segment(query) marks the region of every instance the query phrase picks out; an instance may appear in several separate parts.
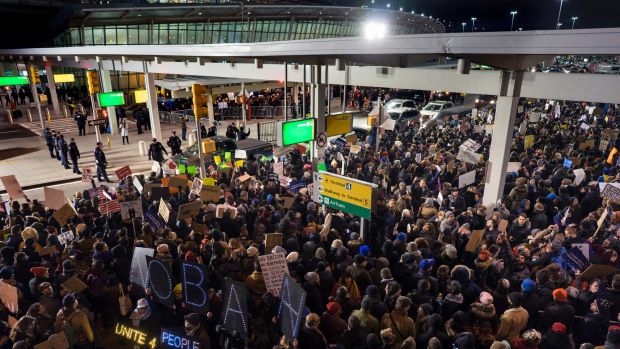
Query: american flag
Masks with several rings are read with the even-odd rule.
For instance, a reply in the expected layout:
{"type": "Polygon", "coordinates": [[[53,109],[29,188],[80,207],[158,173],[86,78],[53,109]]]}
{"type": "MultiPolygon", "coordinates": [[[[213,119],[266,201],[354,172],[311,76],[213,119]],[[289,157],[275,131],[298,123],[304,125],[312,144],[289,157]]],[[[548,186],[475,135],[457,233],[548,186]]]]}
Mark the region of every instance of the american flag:
{"type": "Polygon", "coordinates": [[[105,202],[103,202],[103,201],[99,203],[99,210],[101,214],[105,215],[110,214],[115,212],[119,212],[121,211],[121,207],[117,199],[109,201],[105,202]]]}
{"type": "Polygon", "coordinates": [[[96,188],[90,188],[89,191],[90,197],[92,198],[96,196],[100,201],[103,201],[107,199],[104,193],[104,191],[103,187],[100,187],[96,188]]]}

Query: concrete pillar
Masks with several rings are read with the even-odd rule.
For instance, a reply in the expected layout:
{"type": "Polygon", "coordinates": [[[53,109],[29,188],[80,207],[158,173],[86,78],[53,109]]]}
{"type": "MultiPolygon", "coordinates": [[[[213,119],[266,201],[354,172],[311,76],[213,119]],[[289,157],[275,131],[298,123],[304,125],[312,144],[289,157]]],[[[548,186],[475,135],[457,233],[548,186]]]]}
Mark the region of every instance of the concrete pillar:
{"type": "MultiPolygon", "coordinates": [[[[112,83],[109,70],[100,69],[100,78],[103,88],[103,92],[113,92],[112,83]]],[[[116,118],[116,114],[115,107],[107,107],[109,124],[110,126],[110,131],[112,135],[118,133],[118,123],[116,118]]]]}
{"type": "Polygon", "coordinates": [[[58,116],[60,111],[60,107],[55,82],[51,62],[49,59],[45,64],[45,69],[47,74],[48,82],[48,87],[50,90],[50,96],[52,101],[52,105],[54,110],[54,115],[58,116]]]}
{"type": "Polygon", "coordinates": [[[145,85],[147,93],[147,106],[149,110],[150,120],[151,125],[152,137],[157,139],[162,142],[163,142],[159,115],[157,93],[154,74],[148,72],[147,62],[145,61],[143,64],[145,81],[145,85]]]}
{"type": "Polygon", "coordinates": [[[495,207],[498,200],[502,198],[504,189],[506,172],[512,141],[522,78],[523,74],[519,72],[503,72],[502,77],[502,86],[496,102],[496,112],[489,158],[489,164],[487,168],[489,181],[484,187],[483,204],[487,209],[491,209],[495,207]]]}
{"type": "Polygon", "coordinates": [[[214,99],[211,88],[208,88],[207,98],[207,102],[208,114],[209,124],[205,126],[207,126],[207,128],[211,125],[212,125],[215,120],[214,111],[214,105],[213,103],[214,99]]]}
{"type": "Polygon", "coordinates": [[[295,83],[292,88],[292,93],[294,109],[295,107],[297,111],[295,114],[299,119],[300,116],[301,111],[299,111],[299,105],[300,107],[299,100],[299,85],[296,83],[295,83]]]}
{"type": "MultiPolygon", "coordinates": [[[[42,111],[35,82],[35,77],[30,73],[32,69],[27,69],[29,75],[30,83],[32,94],[34,101],[36,104],[39,116],[41,128],[42,130],[46,129],[44,124],[42,111]]],[[[12,124],[12,119],[11,122],[12,124]]]]}
{"type": "MultiPolygon", "coordinates": [[[[322,82],[321,75],[322,66],[313,66],[312,69],[310,89],[310,115],[317,119],[316,126],[315,135],[325,132],[326,107],[326,85],[321,83],[322,82]]],[[[312,157],[319,162],[325,162],[325,148],[321,148],[317,147],[316,140],[313,144],[313,148],[312,157]]]]}

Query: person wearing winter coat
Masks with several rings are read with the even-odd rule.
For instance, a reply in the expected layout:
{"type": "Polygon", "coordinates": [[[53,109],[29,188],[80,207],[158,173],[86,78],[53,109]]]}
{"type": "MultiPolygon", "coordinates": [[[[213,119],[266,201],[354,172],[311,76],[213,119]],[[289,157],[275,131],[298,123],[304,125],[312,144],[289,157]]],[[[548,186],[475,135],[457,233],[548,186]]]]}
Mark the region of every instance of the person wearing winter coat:
{"type": "Polygon", "coordinates": [[[340,304],[336,302],[329,302],[326,307],[327,311],[321,317],[320,321],[319,330],[323,333],[328,344],[336,344],[339,337],[342,336],[347,329],[347,324],[340,316],[342,310],[340,304]]]}
{"type": "Polygon", "coordinates": [[[603,298],[597,298],[591,303],[589,313],[584,318],[584,322],[577,337],[580,343],[590,343],[594,345],[601,345],[605,342],[606,328],[609,321],[609,301],[603,298]]]}
{"type": "Polygon", "coordinates": [[[412,303],[410,299],[401,295],[396,302],[395,309],[391,312],[384,315],[381,321],[381,328],[384,329],[390,328],[396,337],[394,342],[400,344],[408,337],[415,337],[416,333],[415,330],[415,321],[407,315],[412,303]]]}
{"type": "Polygon", "coordinates": [[[496,313],[493,303],[493,296],[487,292],[482,292],[479,298],[479,302],[475,302],[471,304],[469,312],[472,323],[472,332],[476,339],[477,346],[487,347],[491,345],[495,339],[493,327],[493,323],[496,313]]]}
{"type": "Polygon", "coordinates": [[[321,331],[319,330],[320,318],[317,314],[311,313],[306,316],[305,323],[299,331],[298,341],[299,345],[299,349],[327,349],[327,342],[325,337],[321,331]]]}
{"type": "Polygon", "coordinates": [[[567,303],[568,299],[568,295],[567,290],[560,288],[554,290],[552,294],[554,301],[547,306],[541,317],[541,329],[546,330],[556,323],[562,323],[565,327],[571,331],[575,313],[575,310],[573,306],[567,303]]]}
{"type": "Polygon", "coordinates": [[[379,334],[379,323],[378,319],[371,315],[372,299],[368,296],[364,296],[364,297],[361,303],[361,309],[353,311],[351,315],[359,319],[361,329],[366,333],[372,333],[379,334]]]}
{"type": "Polygon", "coordinates": [[[508,300],[511,307],[505,311],[500,318],[499,326],[495,338],[499,341],[506,340],[511,342],[517,338],[522,330],[526,328],[528,321],[528,312],[522,306],[522,295],[517,292],[509,293],[508,300]]]}

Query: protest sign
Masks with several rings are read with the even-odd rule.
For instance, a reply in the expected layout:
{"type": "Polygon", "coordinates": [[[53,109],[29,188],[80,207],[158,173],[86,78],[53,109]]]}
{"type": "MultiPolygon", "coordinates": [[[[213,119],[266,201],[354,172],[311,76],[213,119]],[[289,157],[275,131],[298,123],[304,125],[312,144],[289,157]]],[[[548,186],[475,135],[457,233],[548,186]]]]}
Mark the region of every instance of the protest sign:
{"type": "Polygon", "coordinates": [[[268,292],[270,292],[274,297],[279,297],[282,281],[285,274],[289,275],[288,265],[287,264],[284,253],[280,252],[281,253],[263,255],[258,257],[265,283],[268,292]]]}
{"type": "Polygon", "coordinates": [[[568,159],[564,159],[563,166],[564,168],[569,169],[573,166],[573,161],[568,159]]]}
{"type": "Polygon", "coordinates": [[[142,286],[145,290],[148,285],[148,272],[146,256],[152,257],[154,254],[154,248],[135,247],[134,250],[131,264],[130,275],[130,282],[142,286]]]}
{"type": "Polygon", "coordinates": [[[361,150],[361,146],[359,145],[351,145],[350,148],[350,153],[353,154],[358,154],[361,150]]]}
{"type": "Polygon", "coordinates": [[[179,186],[181,190],[185,190],[186,187],[187,189],[188,184],[186,175],[177,175],[179,176],[169,177],[165,177],[161,179],[162,187],[167,187],[169,188],[169,192],[173,194],[179,192],[179,186]]]}
{"type": "Polygon", "coordinates": [[[571,244],[571,247],[576,248],[578,248],[586,259],[589,260],[590,258],[590,244],[588,243],[575,243],[571,244]]]}
{"type": "Polygon", "coordinates": [[[63,283],[61,285],[63,288],[71,292],[80,293],[89,287],[83,282],[83,281],[76,276],[72,276],[67,280],[63,283]]]}
{"type": "Polygon", "coordinates": [[[620,198],[620,184],[616,183],[607,183],[607,184],[601,193],[601,196],[606,199],[614,201],[618,201],[620,198]]]}
{"type": "Polygon", "coordinates": [[[475,165],[478,164],[482,156],[483,155],[467,150],[463,149],[459,149],[456,159],[462,161],[475,165]]]}
{"type": "Polygon", "coordinates": [[[122,218],[124,219],[139,218],[143,218],[142,201],[140,200],[130,201],[120,202],[120,206],[121,210],[120,210],[122,218]]]}
{"type": "Polygon", "coordinates": [[[524,138],[524,148],[527,149],[532,147],[535,141],[534,135],[526,135],[524,138]]]}
{"type": "Polygon", "coordinates": [[[240,184],[241,183],[243,183],[250,179],[252,177],[247,173],[239,177],[240,184]]]}
{"type": "Polygon", "coordinates": [[[280,161],[281,162],[274,163],[273,166],[273,172],[277,174],[279,176],[284,176],[284,163],[280,161]]]}
{"type": "Polygon", "coordinates": [[[197,196],[199,195],[203,185],[202,179],[198,177],[195,177],[192,183],[191,192],[191,193],[197,196]]]}
{"type": "Polygon", "coordinates": [[[116,212],[120,212],[121,211],[121,207],[119,203],[118,199],[115,199],[110,201],[104,202],[103,201],[99,203],[99,210],[102,215],[109,215],[116,212]]]}
{"type": "Polygon", "coordinates": [[[174,304],[173,288],[176,284],[170,267],[168,263],[150,256],[146,256],[148,268],[149,285],[156,300],[162,304],[172,308],[174,304]]]}
{"type": "Polygon", "coordinates": [[[168,159],[164,164],[167,170],[166,172],[172,175],[176,175],[178,170],[178,166],[177,165],[172,159],[168,159]]]}
{"type": "Polygon", "coordinates": [[[142,194],[144,189],[142,184],[137,176],[133,178],[133,184],[135,188],[138,192],[138,193],[142,194]]]}
{"type": "Polygon", "coordinates": [[[180,220],[191,217],[197,215],[201,208],[202,208],[203,204],[202,200],[198,199],[197,200],[189,203],[184,204],[179,206],[177,218],[180,220]]]}
{"type": "MultiPolygon", "coordinates": [[[[22,189],[19,183],[14,175],[10,175],[8,176],[4,176],[0,177],[0,180],[8,194],[10,199],[15,200],[21,198],[26,198],[25,194],[22,189]]],[[[63,195],[64,198],[64,192],[63,195]]]]}
{"type": "Polygon", "coordinates": [[[532,123],[537,123],[540,121],[541,115],[543,113],[539,112],[532,112],[530,113],[529,122],[532,123]]]}
{"type": "Polygon", "coordinates": [[[476,174],[476,170],[474,170],[459,176],[459,188],[463,188],[475,182],[476,174]]]}
{"type": "Polygon", "coordinates": [[[161,169],[161,166],[159,162],[155,161],[153,161],[151,169],[152,172],[159,173],[161,169]]]}
{"type": "Polygon", "coordinates": [[[247,316],[247,291],[246,284],[242,282],[234,281],[230,279],[226,279],[225,288],[225,292],[223,312],[221,316],[221,324],[230,332],[236,331],[241,338],[247,339],[249,329],[248,326],[249,320],[247,316]]]}
{"type": "Polygon", "coordinates": [[[124,166],[115,171],[115,173],[119,180],[122,180],[131,175],[132,175],[132,173],[130,167],[126,165],[127,166],[124,166]]]}
{"type": "Polygon", "coordinates": [[[162,199],[160,199],[159,207],[158,209],[158,213],[165,222],[168,222],[170,217],[170,210],[168,206],[164,200],[162,199]]]}
{"type": "Polygon", "coordinates": [[[152,201],[157,201],[162,199],[167,200],[170,198],[170,188],[166,187],[164,187],[158,186],[160,187],[154,187],[150,188],[152,201]]]}
{"type": "Polygon", "coordinates": [[[75,238],[73,231],[69,230],[65,230],[67,231],[61,232],[58,236],[59,242],[66,245],[67,244],[72,242],[75,238]]]}
{"type": "Polygon", "coordinates": [[[34,346],[34,349],[69,349],[70,345],[68,340],[64,331],[50,335],[46,340],[34,346]]]}
{"type": "Polygon", "coordinates": [[[184,299],[187,307],[201,314],[205,314],[209,311],[207,290],[209,289],[209,282],[207,266],[193,263],[182,262],[181,267],[182,287],[184,299]]]}
{"type": "Polygon", "coordinates": [[[591,264],[580,276],[581,279],[589,280],[594,279],[606,279],[610,275],[617,273],[620,270],[609,265],[597,264],[591,264]]]}
{"type": "Polygon", "coordinates": [[[81,169],[82,175],[82,182],[89,183],[92,181],[93,177],[93,172],[92,168],[83,168],[81,169]]]}
{"type": "Polygon", "coordinates": [[[578,148],[579,150],[583,150],[594,149],[594,140],[590,139],[580,143],[579,147],[578,148]]]}
{"type": "Polygon", "coordinates": [[[476,152],[481,146],[482,145],[469,138],[463,143],[459,146],[459,149],[467,150],[471,152],[476,152]]]}
{"type": "Polygon", "coordinates": [[[219,187],[211,186],[203,186],[199,194],[201,200],[205,202],[212,202],[217,203],[220,199],[220,191],[219,187]]]}
{"type": "Polygon", "coordinates": [[[482,125],[474,125],[474,132],[476,133],[480,133],[484,132],[484,126],[482,125]]]}
{"type": "Polygon", "coordinates": [[[215,181],[216,182],[214,178],[208,177],[202,179],[203,183],[203,185],[208,186],[214,186],[216,185],[215,181]]]}
{"type": "Polygon", "coordinates": [[[606,139],[601,139],[600,142],[599,146],[599,150],[603,152],[606,152],[609,145],[610,141],[606,139]]]}
{"type": "Polygon", "coordinates": [[[286,274],[283,280],[280,294],[281,294],[279,310],[279,318],[281,322],[281,332],[289,339],[296,339],[304,314],[303,312],[306,298],[306,291],[301,286],[297,284],[293,278],[286,274]]]}
{"type": "Polygon", "coordinates": [[[508,162],[506,172],[509,173],[514,172],[518,172],[521,167],[521,163],[519,162],[508,162]]]}
{"type": "Polygon", "coordinates": [[[578,186],[579,186],[585,177],[585,171],[582,169],[574,169],[573,172],[575,175],[575,185],[578,186]]]}
{"type": "Polygon", "coordinates": [[[67,199],[63,190],[54,189],[49,187],[44,187],[44,191],[45,205],[51,209],[56,210],[60,209],[64,205],[67,203],[67,199]]]}
{"type": "Polygon", "coordinates": [[[58,210],[53,214],[53,218],[58,222],[61,227],[65,225],[69,219],[70,219],[77,214],[74,208],[68,203],[66,203],[58,210]]]}
{"type": "Polygon", "coordinates": [[[465,250],[469,252],[474,252],[480,244],[483,238],[484,234],[484,230],[474,230],[472,233],[468,242],[465,250]]]}
{"type": "Polygon", "coordinates": [[[56,247],[57,246],[48,246],[40,249],[38,253],[39,253],[40,256],[48,256],[58,251],[56,247]]]}
{"type": "Polygon", "coordinates": [[[228,211],[232,219],[236,218],[237,212],[237,211],[236,207],[228,205],[229,204],[220,204],[216,206],[216,218],[223,218],[224,214],[224,213],[228,211]]]}
{"type": "Polygon", "coordinates": [[[19,309],[18,304],[18,297],[17,288],[5,282],[0,282],[0,298],[5,308],[10,312],[17,315],[19,309]]]}
{"type": "Polygon", "coordinates": [[[587,257],[585,257],[580,248],[576,247],[572,247],[570,250],[563,255],[563,259],[570,268],[576,271],[584,272],[591,265],[587,257]]]}
{"type": "Polygon", "coordinates": [[[268,233],[270,234],[265,234],[265,251],[266,253],[270,253],[275,246],[281,246],[282,244],[282,238],[283,238],[281,233],[268,233]]]}
{"type": "Polygon", "coordinates": [[[498,228],[497,228],[499,232],[501,232],[505,233],[507,230],[509,223],[509,221],[505,219],[503,219],[499,221],[498,228]]]}

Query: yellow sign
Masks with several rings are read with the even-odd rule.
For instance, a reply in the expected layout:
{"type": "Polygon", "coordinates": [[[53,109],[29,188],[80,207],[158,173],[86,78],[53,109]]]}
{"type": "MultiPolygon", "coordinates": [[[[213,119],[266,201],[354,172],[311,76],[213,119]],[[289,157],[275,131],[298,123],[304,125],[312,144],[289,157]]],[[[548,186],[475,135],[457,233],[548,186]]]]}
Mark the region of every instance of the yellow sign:
{"type": "Polygon", "coordinates": [[[524,148],[526,149],[531,148],[534,143],[535,140],[533,135],[528,135],[524,137],[524,148]]]}
{"type": "Polygon", "coordinates": [[[373,204],[373,190],[376,186],[372,184],[355,180],[351,178],[320,171],[319,178],[319,202],[326,205],[351,214],[370,219],[371,212],[373,204]]]}
{"type": "Polygon", "coordinates": [[[148,335],[148,334],[137,329],[120,323],[115,323],[115,334],[124,338],[134,343],[139,346],[147,346],[151,348],[151,349],[155,349],[157,345],[157,336],[148,335]]]}
{"type": "Polygon", "coordinates": [[[348,113],[342,113],[344,114],[330,115],[326,117],[326,134],[328,137],[345,134],[351,132],[352,128],[352,114],[348,113]]]}
{"type": "Polygon", "coordinates": [[[136,90],[134,91],[135,103],[146,103],[147,101],[147,91],[145,90],[136,90]]]}
{"type": "Polygon", "coordinates": [[[66,83],[75,82],[75,78],[74,74],[54,74],[54,82],[57,83],[66,83]]]}

